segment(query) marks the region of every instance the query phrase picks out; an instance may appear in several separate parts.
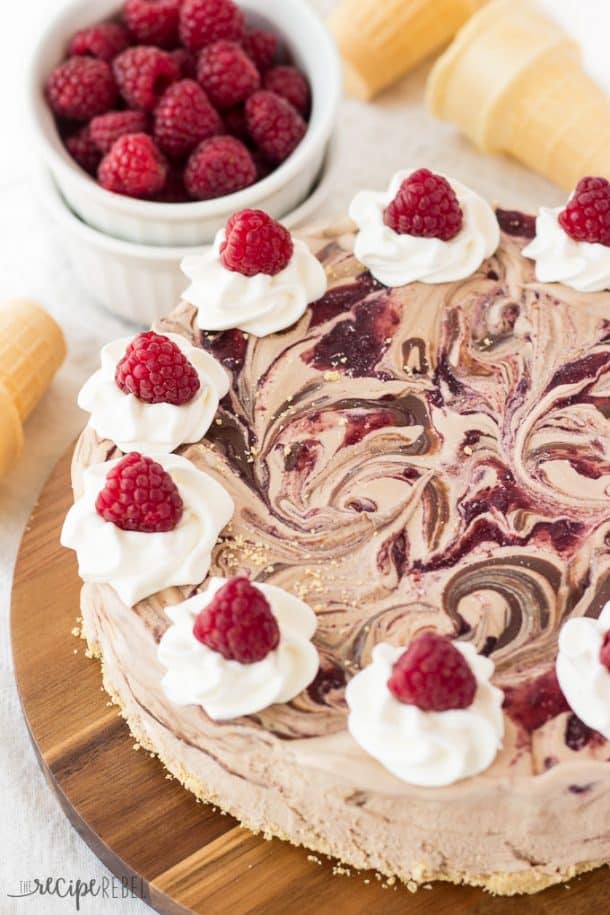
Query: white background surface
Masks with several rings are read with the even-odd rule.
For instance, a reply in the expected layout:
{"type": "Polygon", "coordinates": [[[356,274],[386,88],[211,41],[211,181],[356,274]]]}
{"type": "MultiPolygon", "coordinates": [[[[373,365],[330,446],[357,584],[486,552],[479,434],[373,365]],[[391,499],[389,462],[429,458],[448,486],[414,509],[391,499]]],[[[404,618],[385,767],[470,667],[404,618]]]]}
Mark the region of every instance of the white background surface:
{"type": "MultiPolygon", "coordinates": [[[[27,425],[27,448],[16,470],[0,484],[0,693],[0,915],[55,915],[75,911],[71,901],[54,899],[8,899],[6,893],[18,891],[18,881],[50,876],[87,880],[107,873],[66,821],[37,767],[21,716],[12,674],[8,638],[8,618],[12,569],[21,532],[38,491],[53,465],[75,437],[84,421],[74,403],[78,388],[95,367],[100,345],[125,332],[125,324],[99,309],[73,277],[68,256],[39,205],[29,179],[37,150],[31,149],[23,118],[22,69],[42,22],[63,0],[14,0],[0,32],[0,298],[28,295],[42,302],[61,323],[68,338],[70,354],[53,387],[27,425]]],[[[426,70],[425,66],[370,106],[345,102],[339,127],[342,141],[334,188],[320,216],[341,214],[354,191],[364,186],[383,187],[396,168],[424,164],[453,174],[507,208],[535,208],[542,203],[557,205],[565,196],[547,182],[504,160],[481,157],[447,125],[435,123],[420,106],[426,70]]],[[[545,0],[545,4],[584,45],[589,68],[610,91],[610,67],[607,54],[610,15],[607,0],[545,0]]],[[[88,915],[119,913],[139,914],[151,911],[139,901],[84,901],[81,910],[88,915]]],[[[333,0],[313,0],[322,12],[332,8],[333,0]]]]}

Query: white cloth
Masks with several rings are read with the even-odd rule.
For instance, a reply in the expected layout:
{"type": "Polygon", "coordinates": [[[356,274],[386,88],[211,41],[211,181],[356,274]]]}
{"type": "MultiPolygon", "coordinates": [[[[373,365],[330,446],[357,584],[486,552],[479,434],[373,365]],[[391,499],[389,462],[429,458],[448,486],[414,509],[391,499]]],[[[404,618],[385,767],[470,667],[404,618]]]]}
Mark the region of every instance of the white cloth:
{"type": "MultiPolygon", "coordinates": [[[[18,891],[19,881],[41,876],[98,879],[107,872],[72,829],[38,769],[23,723],[13,678],[8,637],[8,621],[12,572],[21,532],[47,474],[87,420],[76,407],[76,395],[85,378],[97,367],[101,344],[130,331],[124,323],[98,308],[74,277],[67,255],[33,196],[30,180],[33,151],[24,130],[19,74],[43,18],[57,9],[58,0],[23,0],[11,7],[10,27],[0,32],[0,96],[3,114],[2,142],[0,146],[0,299],[14,295],[37,298],[60,321],[66,333],[70,354],[54,385],[27,424],[27,447],[17,467],[0,485],[0,687],[2,695],[0,726],[0,909],[3,915],[46,915],[73,910],[71,902],[48,898],[8,899],[6,893],[18,891]]],[[[494,201],[512,209],[559,205],[565,195],[547,182],[508,160],[480,156],[450,125],[435,122],[423,109],[422,96],[427,69],[425,65],[370,105],[350,101],[344,104],[339,126],[341,142],[334,186],[319,214],[320,219],[344,213],[355,191],[364,187],[383,188],[391,175],[408,162],[448,172],[494,201]]],[[[607,74],[602,22],[610,19],[604,0],[582,0],[578,7],[577,38],[591,32],[591,64],[594,71],[607,74]]],[[[151,910],[136,900],[108,902],[86,899],[81,910],[88,915],[106,915],[110,912],[140,915],[151,910]]],[[[559,14],[574,8],[570,0],[545,0],[559,14]]],[[[334,0],[312,0],[321,11],[328,12],[334,0]]]]}

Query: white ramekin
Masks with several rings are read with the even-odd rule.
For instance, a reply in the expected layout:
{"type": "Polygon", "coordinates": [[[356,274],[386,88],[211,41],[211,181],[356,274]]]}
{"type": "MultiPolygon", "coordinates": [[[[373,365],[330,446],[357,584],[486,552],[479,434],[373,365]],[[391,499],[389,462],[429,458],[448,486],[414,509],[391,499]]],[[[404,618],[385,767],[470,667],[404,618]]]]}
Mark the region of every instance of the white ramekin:
{"type": "Polygon", "coordinates": [[[335,46],[328,32],[306,0],[239,0],[252,24],[268,23],[282,35],[296,62],[307,74],[312,86],[313,106],[307,134],[296,150],[276,171],[250,188],[216,200],[179,204],[164,204],[137,200],[107,192],[74,163],[61,142],[43,92],[46,77],[64,55],[68,37],[78,29],[116,14],[121,4],[116,0],[76,0],[63,9],[42,32],[30,64],[28,80],[28,103],[35,145],[70,206],[88,224],[111,236],[133,242],[169,246],[195,245],[209,242],[234,211],[247,207],[264,209],[276,218],[281,218],[305,200],[317,178],[336,122],[341,93],[341,70],[335,46]]]}
{"type": "MultiPolygon", "coordinates": [[[[202,251],[202,247],[161,247],[128,242],[104,234],[84,223],[69,207],[49,171],[45,169],[40,171],[36,181],[41,203],[61,232],[62,243],[70,258],[79,281],[89,294],[108,310],[135,324],[148,327],[158,318],[168,314],[178,303],[187,281],[180,267],[182,258],[202,251]]],[[[332,141],[323,164],[320,180],[312,193],[302,205],[283,218],[282,222],[291,230],[308,222],[327,196],[336,155],[336,141],[332,141]]]]}

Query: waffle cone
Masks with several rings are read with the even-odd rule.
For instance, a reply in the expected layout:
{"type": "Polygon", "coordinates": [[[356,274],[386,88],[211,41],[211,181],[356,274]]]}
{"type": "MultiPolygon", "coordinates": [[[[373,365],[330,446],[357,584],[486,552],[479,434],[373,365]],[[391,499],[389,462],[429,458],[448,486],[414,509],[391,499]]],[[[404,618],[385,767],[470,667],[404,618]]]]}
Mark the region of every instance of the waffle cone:
{"type": "Polygon", "coordinates": [[[343,0],[329,19],[329,26],[336,40],[344,62],[346,89],[348,93],[364,100],[371,98],[433,52],[444,46],[464,23],[487,0],[343,0]]]}
{"type": "Polygon", "coordinates": [[[506,152],[570,191],[580,178],[590,174],[610,177],[610,99],[582,70],[578,46],[525,0],[495,0],[470,20],[431,71],[427,91],[429,107],[437,117],[453,122],[485,152],[506,152]]]}
{"type": "Polygon", "coordinates": [[[8,472],[16,461],[23,447],[23,430],[20,418],[11,396],[6,389],[0,383],[0,479],[8,472]]]}
{"type": "Polygon", "coordinates": [[[10,396],[22,423],[27,418],[46,390],[65,356],[66,348],[62,332],[53,319],[39,306],[27,300],[11,300],[0,304],[0,389],[4,389],[10,396]]]}

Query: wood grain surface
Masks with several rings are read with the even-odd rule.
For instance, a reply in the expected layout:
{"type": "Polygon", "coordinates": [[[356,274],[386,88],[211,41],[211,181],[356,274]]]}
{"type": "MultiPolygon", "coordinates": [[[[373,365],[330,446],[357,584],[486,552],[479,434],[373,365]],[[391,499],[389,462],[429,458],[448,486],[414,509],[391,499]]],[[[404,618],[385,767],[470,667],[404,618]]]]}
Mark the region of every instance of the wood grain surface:
{"type": "Polygon", "coordinates": [[[134,751],[134,739],[101,688],[100,664],[84,657],[84,643],[70,635],[79,614],[79,582],[74,556],[59,546],[60,525],[72,499],[69,481],[70,455],[65,456],[51,475],[27,527],[18,557],[12,603],[12,638],[18,686],[34,749],[50,784],[71,822],[104,863],[118,876],[136,876],[142,879],[143,896],[156,911],[173,915],[191,912],[207,915],[287,915],[355,915],[375,913],[409,915],[549,915],[586,915],[610,911],[610,872],[607,867],[531,897],[494,898],[478,889],[441,884],[412,893],[402,885],[389,886],[373,873],[352,872],[348,875],[333,873],[335,863],[278,840],[267,841],[240,828],[232,818],[198,802],[176,782],[168,780],[161,765],[142,750],[134,751]]]}

